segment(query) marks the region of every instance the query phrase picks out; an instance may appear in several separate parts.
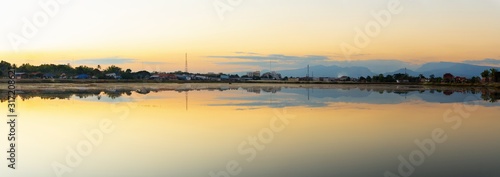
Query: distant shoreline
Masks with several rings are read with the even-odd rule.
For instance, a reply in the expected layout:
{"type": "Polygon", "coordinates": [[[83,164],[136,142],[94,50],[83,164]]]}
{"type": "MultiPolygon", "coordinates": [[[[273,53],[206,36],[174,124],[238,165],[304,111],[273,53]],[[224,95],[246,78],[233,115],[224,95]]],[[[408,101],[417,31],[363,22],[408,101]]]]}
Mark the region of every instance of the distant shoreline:
{"type": "MultiPolygon", "coordinates": [[[[85,89],[100,89],[114,87],[118,87],[126,89],[133,90],[144,88],[180,88],[187,84],[195,87],[202,87],[206,86],[215,87],[228,86],[232,87],[245,86],[262,86],[267,87],[284,86],[294,88],[334,88],[351,87],[355,86],[360,87],[396,87],[426,89],[443,88],[441,87],[452,88],[476,88],[500,90],[500,83],[483,83],[473,84],[441,83],[372,83],[344,82],[312,82],[302,81],[298,82],[280,81],[252,81],[240,82],[218,81],[166,81],[142,80],[97,80],[89,79],[85,80],[73,79],[58,79],[54,80],[46,79],[21,79],[16,81],[20,90],[41,89],[39,90],[76,89],[80,90],[85,89]]],[[[6,85],[8,80],[4,79],[0,79],[1,84],[6,85]]],[[[0,90],[4,90],[8,87],[1,86],[0,90]]]]}

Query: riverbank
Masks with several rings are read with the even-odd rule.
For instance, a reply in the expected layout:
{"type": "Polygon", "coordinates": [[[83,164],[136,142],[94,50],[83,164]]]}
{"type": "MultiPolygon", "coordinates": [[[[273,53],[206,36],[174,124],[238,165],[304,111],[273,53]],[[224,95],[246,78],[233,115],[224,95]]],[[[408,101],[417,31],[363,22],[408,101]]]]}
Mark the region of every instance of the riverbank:
{"type": "MultiPolygon", "coordinates": [[[[133,85],[139,85],[139,87],[146,85],[149,87],[165,86],[171,83],[168,87],[178,84],[223,84],[221,85],[242,84],[271,85],[271,86],[282,85],[287,85],[294,86],[292,85],[307,87],[305,86],[346,85],[364,85],[371,86],[376,85],[399,86],[414,86],[437,87],[456,87],[479,88],[483,88],[500,89],[500,83],[478,83],[474,84],[466,83],[463,84],[459,83],[370,83],[348,82],[331,82],[309,81],[286,81],[264,80],[240,81],[235,82],[227,81],[200,81],[196,80],[192,81],[178,81],[180,80],[170,81],[144,80],[119,80],[111,79],[113,80],[91,79],[20,79],[15,81],[19,84],[27,84],[26,86],[32,85],[35,88],[44,88],[51,85],[56,85],[63,88],[65,83],[76,87],[88,87],[92,88],[97,87],[108,87],[111,85],[116,85],[130,87],[133,85]]],[[[0,84],[7,84],[8,80],[6,79],[0,79],[0,84]]]]}
{"type": "MultiPolygon", "coordinates": [[[[460,85],[438,84],[402,84],[350,83],[323,84],[309,83],[256,83],[195,83],[191,82],[167,83],[149,83],[145,82],[139,83],[91,83],[79,82],[77,83],[16,83],[16,90],[21,91],[33,90],[50,91],[74,91],[97,90],[118,90],[125,91],[148,90],[152,91],[171,90],[176,90],[180,91],[187,90],[195,90],[210,89],[219,90],[245,88],[266,88],[270,89],[277,88],[301,88],[324,89],[352,89],[354,88],[376,90],[392,90],[396,91],[419,90],[472,90],[491,90],[500,91],[500,89],[496,86],[472,85],[460,85]]],[[[0,83],[0,90],[7,90],[7,83],[0,83]]]]}

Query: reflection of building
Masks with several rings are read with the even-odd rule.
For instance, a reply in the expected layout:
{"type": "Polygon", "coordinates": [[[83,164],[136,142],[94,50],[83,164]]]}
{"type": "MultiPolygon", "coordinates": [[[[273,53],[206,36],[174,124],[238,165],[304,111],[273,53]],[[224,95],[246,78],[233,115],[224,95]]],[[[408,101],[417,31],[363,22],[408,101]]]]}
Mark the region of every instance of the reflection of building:
{"type": "Polygon", "coordinates": [[[248,92],[256,93],[260,94],[261,90],[259,87],[250,87],[246,88],[242,88],[248,92]]]}
{"type": "Polygon", "coordinates": [[[281,87],[262,87],[262,91],[269,93],[276,93],[280,91],[281,91],[281,87]]]}

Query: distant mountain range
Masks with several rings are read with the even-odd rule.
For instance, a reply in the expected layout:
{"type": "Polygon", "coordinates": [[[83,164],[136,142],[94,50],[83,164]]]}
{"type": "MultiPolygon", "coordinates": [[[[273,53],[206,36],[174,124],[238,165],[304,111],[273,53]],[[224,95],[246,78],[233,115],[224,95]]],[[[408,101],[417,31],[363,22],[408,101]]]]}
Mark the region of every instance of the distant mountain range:
{"type": "MultiPolygon", "coordinates": [[[[492,68],[491,66],[482,66],[470,64],[449,62],[431,62],[422,65],[419,67],[412,67],[417,69],[411,70],[413,69],[397,68],[391,71],[391,66],[387,67],[385,72],[380,70],[377,72],[371,71],[368,67],[364,66],[340,66],[336,65],[328,66],[319,65],[310,67],[309,70],[310,71],[309,75],[316,77],[335,77],[348,76],[352,77],[371,76],[382,74],[386,75],[389,74],[405,73],[405,72],[411,76],[419,76],[417,75],[422,74],[427,77],[433,74],[437,77],[442,77],[446,73],[450,73],[456,76],[469,77],[479,76],[484,70],[488,70],[492,68]]],[[[294,77],[305,77],[307,74],[307,67],[302,68],[287,70],[282,70],[276,71],[283,76],[294,77]]],[[[246,73],[238,73],[243,75],[246,73]]]]}

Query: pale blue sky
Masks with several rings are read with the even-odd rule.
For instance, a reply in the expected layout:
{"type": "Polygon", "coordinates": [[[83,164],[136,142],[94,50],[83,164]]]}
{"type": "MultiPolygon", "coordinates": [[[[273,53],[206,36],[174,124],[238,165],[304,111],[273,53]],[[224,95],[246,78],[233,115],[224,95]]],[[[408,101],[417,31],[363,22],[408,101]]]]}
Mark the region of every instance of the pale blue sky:
{"type": "MultiPolygon", "coordinates": [[[[35,36],[19,46],[19,51],[15,53],[7,35],[14,33],[19,35],[24,24],[23,18],[31,19],[37,13],[44,10],[37,4],[54,0],[29,0],[15,1],[1,0],[0,6],[0,54],[18,62],[24,62],[28,57],[32,61],[48,60],[53,61],[111,57],[130,58],[146,62],[183,63],[169,58],[177,58],[186,52],[192,53],[192,60],[198,62],[200,70],[206,67],[212,68],[225,67],[213,63],[228,61],[223,58],[217,59],[206,57],[231,55],[236,51],[260,53],[264,56],[276,54],[301,57],[312,55],[325,56],[332,60],[345,60],[339,45],[343,43],[353,44],[356,28],[364,29],[365,25],[375,19],[370,13],[387,9],[387,5],[391,0],[245,0],[224,15],[224,20],[220,19],[213,4],[216,0],[100,0],[71,0],[66,4],[60,4],[60,10],[54,17],[50,17],[48,24],[40,28],[35,36]]],[[[487,58],[500,58],[498,50],[500,43],[500,0],[457,0],[453,1],[419,0],[400,0],[405,11],[394,16],[389,26],[382,29],[380,35],[371,38],[371,44],[361,50],[359,55],[352,58],[358,60],[381,59],[397,59],[405,61],[417,62],[439,60],[453,61],[476,60],[487,58]]],[[[226,0],[219,1],[227,4],[226,0]]]]}

